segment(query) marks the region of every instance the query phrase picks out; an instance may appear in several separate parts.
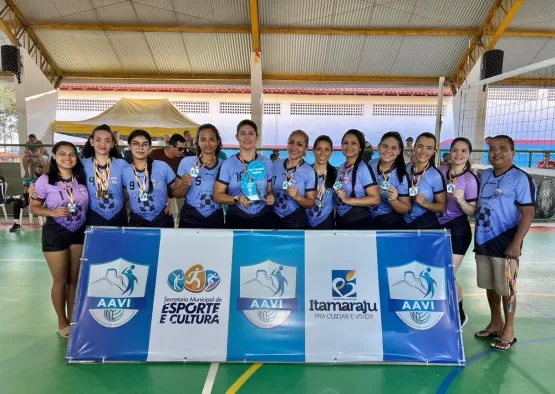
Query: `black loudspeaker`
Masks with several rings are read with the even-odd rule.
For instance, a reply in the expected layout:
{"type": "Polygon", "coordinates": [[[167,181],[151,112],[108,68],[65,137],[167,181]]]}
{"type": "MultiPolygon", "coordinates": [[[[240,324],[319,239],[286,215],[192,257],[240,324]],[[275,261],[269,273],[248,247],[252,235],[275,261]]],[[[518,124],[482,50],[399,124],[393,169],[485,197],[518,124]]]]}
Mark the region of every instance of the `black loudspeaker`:
{"type": "Polygon", "coordinates": [[[1,51],[2,71],[6,72],[10,72],[17,75],[21,73],[21,65],[19,49],[18,47],[11,45],[1,45],[1,51]]]}
{"type": "Polygon", "coordinates": [[[481,79],[486,79],[498,75],[502,73],[504,52],[501,50],[496,49],[485,52],[482,59],[481,79]]]}

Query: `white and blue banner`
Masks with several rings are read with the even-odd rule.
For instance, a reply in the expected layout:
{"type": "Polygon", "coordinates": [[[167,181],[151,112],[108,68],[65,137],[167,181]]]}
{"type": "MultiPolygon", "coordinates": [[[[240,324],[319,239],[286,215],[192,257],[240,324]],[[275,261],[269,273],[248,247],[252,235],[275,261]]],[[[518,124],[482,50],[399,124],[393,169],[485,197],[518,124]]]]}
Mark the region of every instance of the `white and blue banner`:
{"type": "Polygon", "coordinates": [[[464,358],[449,234],[442,231],[416,232],[329,231],[254,231],[163,229],[126,229],[94,228],[87,233],[67,361],[72,362],[145,362],[149,361],[214,362],[382,363],[465,364],[464,358]]]}

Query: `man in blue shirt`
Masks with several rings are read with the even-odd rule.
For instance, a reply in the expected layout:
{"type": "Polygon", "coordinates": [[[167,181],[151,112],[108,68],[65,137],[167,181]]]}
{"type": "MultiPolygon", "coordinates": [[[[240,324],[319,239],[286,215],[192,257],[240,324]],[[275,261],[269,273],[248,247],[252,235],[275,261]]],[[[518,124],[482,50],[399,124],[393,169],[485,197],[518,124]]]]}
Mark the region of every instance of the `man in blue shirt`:
{"type": "Polygon", "coordinates": [[[507,351],[516,343],[514,327],[514,318],[516,307],[515,287],[522,244],[534,217],[534,206],[536,202],[536,184],[528,174],[514,165],[514,142],[509,136],[499,135],[490,139],[488,159],[494,168],[483,171],[480,180],[480,190],[476,215],[475,238],[475,248],[477,268],[477,286],[486,290],[491,314],[490,325],[475,334],[479,338],[492,338],[496,340],[490,346],[495,350],[507,351]],[[501,312],[501,301],[503,301],[504,321],[501,312]],[[506,276],[513,279],[507,281],[506,276]]]}

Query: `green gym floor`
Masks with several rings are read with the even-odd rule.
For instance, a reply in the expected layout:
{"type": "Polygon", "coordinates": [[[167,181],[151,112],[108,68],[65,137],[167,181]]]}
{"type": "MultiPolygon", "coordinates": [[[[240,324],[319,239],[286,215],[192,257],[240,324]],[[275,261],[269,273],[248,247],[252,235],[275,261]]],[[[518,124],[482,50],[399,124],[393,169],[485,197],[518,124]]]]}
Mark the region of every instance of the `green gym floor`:
{"type": "Polygon", "coordinates": [[[8,232],[9,225],[0,224],[0,394],[50,393],[55,394],[155,393],[172,394],[220,393],[263,394],[281,393],[320,394],[394,393],[453,393],[473,394],[501,393],[538,394],[555,393],[555,378],[553,372],[555,361],[555,244],[555,226],[539,224],[531,230],[525,242],[518,285],[518,305],[516,323],[518,342],[512,350],[504,353],[491,352],[487,341],[475,339],[473,334],[488,324],[489,311],[484,291],[479,290],[475,283],[475,266],[470,251],[458,275],[465,294],[464,305],[470,320],[463,330],[467,367],[385,366],[280,365],[222,364],[169,364],[69,365],[64,362],[67,342],[56,334],[56,321],[50,299],[51,278],[40,248],[40,233],[38,226],[13,234],[8,232]]]}

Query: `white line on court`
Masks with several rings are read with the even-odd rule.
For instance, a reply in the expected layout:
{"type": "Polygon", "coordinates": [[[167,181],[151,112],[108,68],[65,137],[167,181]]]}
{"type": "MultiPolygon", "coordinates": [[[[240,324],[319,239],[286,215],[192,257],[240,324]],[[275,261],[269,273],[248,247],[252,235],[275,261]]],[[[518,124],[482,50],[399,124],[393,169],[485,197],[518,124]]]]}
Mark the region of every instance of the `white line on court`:
{"type": "Polygon", "coordinates": [[[219,363],[211,363],[205,383],[202,392],[202,394],[211,394],[217,373],[219,365],[219,363]]]}

